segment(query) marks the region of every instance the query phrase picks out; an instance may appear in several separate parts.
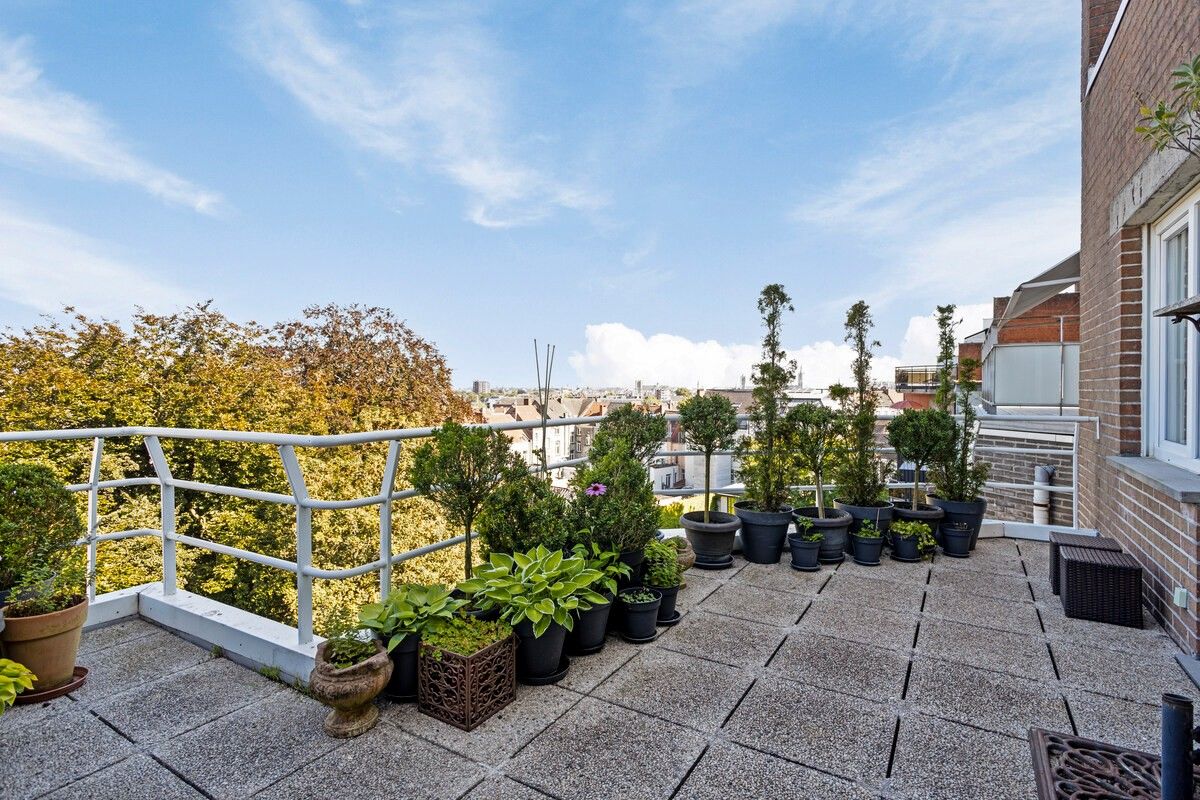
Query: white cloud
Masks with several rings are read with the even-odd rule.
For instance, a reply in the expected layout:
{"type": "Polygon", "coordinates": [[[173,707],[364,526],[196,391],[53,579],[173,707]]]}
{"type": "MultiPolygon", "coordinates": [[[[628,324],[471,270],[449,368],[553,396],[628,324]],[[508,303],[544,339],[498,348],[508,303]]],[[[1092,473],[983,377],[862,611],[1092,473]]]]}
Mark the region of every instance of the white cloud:
{"type": "Polygon", "coordinates": [[[46,80],[30,54],[28,42],[22,39],[13,40],[0,36],[0,153],[34,163],[47,162],[75,170],[87,176],[113,182],[131,184],[167,202],[185,206],[206,214],[216,213],[222,205],[221,195],[198,186],[133,154],[117,135],[112,125],[97,108],[75,96],[57,89],[46,80]]]}
{"type": "Polygon", "coordinates": [[[278,82],[318,121],[337,130],[357,147],[399,164],[420,166],[450,179],[468,193],[467,217],[480,226],[498,228],[532,224],[548,217],[556,209],[591,210],[603,205],[603,199],[582,186],[561,181],[516,157],[506,139],[503,91],[499,78],[508,70],[502,56],[482,30],[451,8],[447,20],[431,19],[429,14],[396,14],[395,51],[376,58],[326,33],[324,21],[312,8],[296,0],[274,0],[250,5],[241,33],[244,52],[278,82]]]}
{"type": "Polygon", "coordinates": [[[90,314],[118,317],[128,316],[135,305],[158,309],[185,305],[188,301],[182,291],[156,278],[146,270],[125,263],[104,253],[102,245],[74,232],[11,212],[0,205],[0,297],[48,313],[56,313],[68,305],[90,314]]]}

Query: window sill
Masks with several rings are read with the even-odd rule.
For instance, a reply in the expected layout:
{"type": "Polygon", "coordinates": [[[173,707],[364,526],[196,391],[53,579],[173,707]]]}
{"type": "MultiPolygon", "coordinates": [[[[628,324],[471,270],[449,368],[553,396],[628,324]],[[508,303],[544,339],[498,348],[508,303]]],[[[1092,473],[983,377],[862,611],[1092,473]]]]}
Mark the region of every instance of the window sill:
{"type": "Polygon", "coordinates": [[[1177,501],[1190,504],[1200,504],[1200,476],[1182,468],[1153,458],[1128,456],[1108,456],[1106,460],[1112,466],[1118,470],[1148,484],[1177,501]]]}

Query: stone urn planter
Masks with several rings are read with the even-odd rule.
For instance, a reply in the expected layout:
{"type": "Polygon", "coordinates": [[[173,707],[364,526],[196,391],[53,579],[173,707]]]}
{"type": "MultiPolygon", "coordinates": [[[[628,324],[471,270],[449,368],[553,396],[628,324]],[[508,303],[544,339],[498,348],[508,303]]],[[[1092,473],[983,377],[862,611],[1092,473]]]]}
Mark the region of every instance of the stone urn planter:
{"type": "Polygon", "coordinates": [[[696,553],[691,543],[686,537],[675,537],[671,539],[671,543],[675,545],[678,551],[677,558],[681,571],[685,571],[691,568],[696,562],[696,553]]]}
{"type": "Polygon", "coordinates": [[[5,657],[22,664],[36,675],[32,692],[44,692],[64,686],[73,680],[82,628],[88,614],[88,601],[84,599],[70,607],[52,613],[29,616],[6,616],[4,629],[0,635],[5,657]]]}
{"type": "Polygon", "coordinates": [[[695,567],[710,570],[729,568],[733,564],[732,552],[736,534],[741,525],[741,520],[735,516],[724,512],[709,511],[709,522],[704,522],[704,511],[693,511],[681,515],[681,524],[695,553],[695,567]]]}
{"type": "Polygon", "coordinates": [[[376,654],[363,661],[345,668],[337,668],[327,660],[325,642],[318,646],[315,665],[310,677],[309,689],[315,699],[332,709],[324,722],[324,730],[328,735],[338,738],[351,738],[362,734],[374,727],[379,717],[379,709],[372,703],[388,684],[392,674],[393,664],[385,647],[376,640],[376,654]]]}

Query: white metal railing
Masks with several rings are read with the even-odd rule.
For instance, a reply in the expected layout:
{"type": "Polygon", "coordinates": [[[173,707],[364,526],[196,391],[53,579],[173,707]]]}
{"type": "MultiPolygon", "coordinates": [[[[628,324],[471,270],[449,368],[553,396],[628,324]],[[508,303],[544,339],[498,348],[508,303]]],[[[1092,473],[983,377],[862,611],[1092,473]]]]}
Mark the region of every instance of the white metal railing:
{"type": "MultiPolygon", "coordinates": [[[[394,565],[464,542],[463,534],[396,554],[392,553],[392,503],[419,495],[415,489],[394,490],[401,445],[404,441],[430,437],[437,428],[415,428],[330,435],[311,435],[149,427],[123,427],[67,430],[0,432],[0,443],[93,440],[88,482],[66,487],[73,492],[87,492],[87,533],[78,544],[87,546],[90,599],[95,599],[95,573],[98,543],[137,537],[153,537],[161,540],[163,594],[172,595],[177,591],[176,544],[183,544],[292,573],[296,576],[299,644],[304,645],[313,641],[313,579],[346,579],[378,571],[381,596],[387,597],[394,565]],[[177,488],[295,507],[296,559],[288,560],[178,533],[176,527],[174,494],[177,488]],[[192,440],[267,445],[276,447],[290,490],[288,494],[175,478],[162,446],[163,439],[192,440]],[[389,444],[378,494],[342,500],[318,499],[309,495],[303,470],[296,455],[296,448],[326,448],[383,443],[389,444]],[[323,569],[313,565],[312,538],[312,510],[343,510],[375,505],[379,507],[379,559],[344,569],[323,569]],[[160,527],[99,532],[99,491],[138,486],[158,486],[160,491],[160,527]],[[101,463],[107,439],[142,437],[155,475],[101,481],[101,463]]],[[[1078,526],[1078,440],[1081,424],[1095,424],[1099,436],[1099,418],[1082,416],[980,415],[980,422],[1052,422],[1072,425],[1072,449],[1053,449],[979,446],[976,450],[1072,457],[1072,481],[1070,487],[988,481],[987,488],[1067,493],[1072,496],[1073,526],[1078,526]]],[[[603,420],[602,416],[547,419],[547,427],[594,425],[603,420]]],[[[544,424],[539,420],[471,425],[500,431],[530,429],[544,424]]],[[[546,471],[584,464],[587,456],[548,463],[546,471]]],[[[657,496],[697,495],[698,489],[654,489],[657,496]]],[[[698,450],[660,450],[656,455],[670,457],[703,454],[698,450]]],[[[739,485],[715,488],[720,494],[737,495],[744,491],[739,485]]],[[[891,482],[889,488],[909,488],[911,483],[891,482]]],[[[814,491],[815,485],[796,485],[796,491],[814,491]]],[[[678,421],[678,415],[665,415],[669,421],[678,421]]],[[[881,453],[893,452],[888,448],[878,448],[881,453]]]]}

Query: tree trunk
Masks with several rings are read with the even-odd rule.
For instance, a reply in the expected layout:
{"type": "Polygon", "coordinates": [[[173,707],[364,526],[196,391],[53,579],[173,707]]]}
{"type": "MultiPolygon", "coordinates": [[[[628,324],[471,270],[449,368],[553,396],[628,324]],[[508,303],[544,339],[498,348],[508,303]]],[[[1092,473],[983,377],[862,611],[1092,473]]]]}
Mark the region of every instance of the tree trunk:
{"type": "Polygon", "coordinates": [[[704,503],[704,522],[707,524],[710,520],[709,504],[710,484],[710,472],[711,452],[705,452],[705,472],[704,503]]]}
{"type": "Polygon", "coordinates": [[[466,532],[464,545],[465,549],[464,562],[464,571],[466,579],[470,580],[472,576],[473,557],[472,548],[472,535],[473,517],[469,516],[466,522],[466,532]]]}

